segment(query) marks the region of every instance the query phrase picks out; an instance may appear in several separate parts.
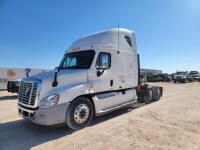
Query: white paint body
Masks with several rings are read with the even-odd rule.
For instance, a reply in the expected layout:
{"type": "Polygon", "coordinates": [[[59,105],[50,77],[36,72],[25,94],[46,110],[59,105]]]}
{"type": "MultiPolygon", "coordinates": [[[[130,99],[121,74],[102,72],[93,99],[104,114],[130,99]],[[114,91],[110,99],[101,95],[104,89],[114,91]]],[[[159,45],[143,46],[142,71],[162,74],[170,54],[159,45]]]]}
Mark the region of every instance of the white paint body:
{"type": "Polygon", "coordinates": [[[38,80],[41,82],[40,89],[37,101],[34,106],[25,105],[19,102],[21,105],[33,108],[39,107],[41,100],[50,95],[55,93],[59,94],[60,98],[57,105],[61,105],[72,101],[76,98],[84,95],[89,94],[93,95],[92,99],[95,106],[95,111],[96,115],[100,115],[109,110],[120,107],[126,104],[137,101],[137,98],[135,88],[138,84],[138,67],[136,43],[135,36],[133,32],[125,29],[112,29],[100,32],[90,35],[81,38],[76,41],[66,50],[65,54],[70,53],[75,51],[94,50],[95,54],[93,61],[89,69],[61,69],[58,73],[58,78],[57,76],[58,83],[58,87],[52,87],[52,84],[54,76],[54,72],[52,71],[38,74],[32,77],[24,79],[24,81],[34,81],[38,80]],[[96,62],[99,52],[107,52],[111,54],[111,67],[105,71],[101,76],[97,76],[96,62]],[[125,38],[125,36],[129,36],[132,43],[132,48],[128,43],[125,38]],[[125,94],[117,91],[123,89],[127,89],[125,94]],[[113,79],[113,84],[111,87],[110,82],[113,79]],[[103,93],[108,92],[110,93],[103,93]]]}

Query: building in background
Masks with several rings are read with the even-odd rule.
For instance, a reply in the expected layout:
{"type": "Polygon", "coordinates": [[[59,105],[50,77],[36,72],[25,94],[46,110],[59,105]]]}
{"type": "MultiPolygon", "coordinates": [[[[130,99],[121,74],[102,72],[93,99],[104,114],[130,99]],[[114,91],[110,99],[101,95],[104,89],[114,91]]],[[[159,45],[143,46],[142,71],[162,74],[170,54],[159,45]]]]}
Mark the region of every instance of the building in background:
{"type": "Polygon", "coordinates": [[[162,74],[162,70],[148,69],[140,69],[140,74],[145,75],[153,74],[156,75],[162,74]]]}
{"type": "MultiPolygon", "coordinates": [[[[8,89],[7,88],[7,82],[10,81],[21,79],[22,79],[26,77],[25,68],[0,68],[0,90],[8,89]]],[[[42,72],[50,71],[47,69],[31,69],[30,67],[30,71],[29,75],[31,76],[42,72]]]]}

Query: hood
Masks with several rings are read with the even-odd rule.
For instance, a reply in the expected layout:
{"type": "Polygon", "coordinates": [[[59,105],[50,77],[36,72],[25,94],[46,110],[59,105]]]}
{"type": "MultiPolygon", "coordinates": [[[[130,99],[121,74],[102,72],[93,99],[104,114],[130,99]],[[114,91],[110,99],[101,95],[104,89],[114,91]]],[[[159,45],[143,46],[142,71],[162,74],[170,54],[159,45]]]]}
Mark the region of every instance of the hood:
{"type": "Polygon", "coordinates": [[[54,71],[47,71],[49,72],[44,72],[28,77],[26,78],[31,80],[31,78],[33,78],[43,81],[51,79],[53,80],[54,75],[54,71]]]}
{"type": "Polygon", "coordinates": [[[14,79],[11,81],[20,82],[21,82],[22,79],[14,79]]]}
{"type": "MultiPolygon", "coordinates": [[[[61,70],[57,73],[57,77],[58,81],[61,80],[62,82],[67,79],[67,80],[71,80],[73,78],[77,78],[75,77],[80,76],[84,74],[85,72],[86,74],[86,70],[82,69],[64,69],[66,70],[61,70]]],[[[49,72],[45,72],[37,74],[27,78],[28,79],[34,78],[42,81],[43,82],[49,80],[53,82],[54,78],[54,76],[55,72],[53,71],[47,71],[49,72]]]]}
{"type": "Polygon", "coordinates": [[[186,78],[188,76],[186,75],[176,75],[177,78],[186,78]]]}
{"type": "Polygon", "coordinates": [[[199,74],[190,74],[190,76],[195,77],[196,77],[200,76],[199,74]]]}
{"type": "Polygon", "coordinates": [[[64,70],[60,70],[57,75],[58,85],[57,87],[52,87],[52,85],[54,78],[54,71],[50,71],[37,74],[33,76],[27,78],[24,80],[37,80],[41,81],[41,85],[40,98],[42,98],[51,93],[56,91],[57,90],[61,89],[65,89],[66,86],[71,86],[75,85],[80,84],[87,81],[87,70],[83,69],[66,69],[64,70]]]}

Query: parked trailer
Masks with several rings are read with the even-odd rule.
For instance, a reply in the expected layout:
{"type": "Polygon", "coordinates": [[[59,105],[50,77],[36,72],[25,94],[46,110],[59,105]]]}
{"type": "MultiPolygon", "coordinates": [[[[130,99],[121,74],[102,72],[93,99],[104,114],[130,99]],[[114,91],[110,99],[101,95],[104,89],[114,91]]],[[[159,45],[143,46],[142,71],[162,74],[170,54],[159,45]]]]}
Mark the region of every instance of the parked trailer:
{"type": "MultiPolygon", "coordinates": [[[[7,88],[8,92],[18,92],[19,85],[21,80],[22,79],[26,77],[25,68],[0,68],[0,90],[6,90],[7,88]]],[[[48,71],[50,70],[44,69],[30,69],[30,71],[29,75],[31,76],[42,72],[48,71]]]]}
{"type": "MultiPolygon", "coordinates": [[[[139,78],[140,67],[139,66],[139,56],[137,52],[135,36],[134,32],[126,29],[118,28],[116,29],[111,29],[86,36],[77,40],[67,49],[59,66],[55,68],[55,72],[51,71],[44,73],[42,73],[23,79],[20,84],[18,105],[19,111],[19,115],[28,120],[34,123],[44,125],[53,125],[65,123],[69,127],[74,130],[77,130],[86,126],[91,122],[93,115],[98,116],[126,107],[131,106],[138,102],[138,95],[142,97],[148,96],[149,101],[158,100],[162,94],[162,88],[160,87],[145,85],[140,85],[139,78]]],[[[149,103],[145,99],[144,102],[149,103]]]]}

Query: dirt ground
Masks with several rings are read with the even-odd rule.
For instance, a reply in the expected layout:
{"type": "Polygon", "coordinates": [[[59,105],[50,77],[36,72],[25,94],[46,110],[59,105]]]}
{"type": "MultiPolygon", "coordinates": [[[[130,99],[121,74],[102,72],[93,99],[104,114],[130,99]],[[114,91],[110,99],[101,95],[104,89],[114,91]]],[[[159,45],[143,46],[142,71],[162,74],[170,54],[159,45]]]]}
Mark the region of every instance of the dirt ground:
{"type": "Polygon", "coordinates": [[[171,149],[175,150],[180,149],[189,150],[200,149],[200,82],[195,82],[193,83],[180,84],[166,83],[157,83],[164,87],[164,96],[160,101],[139,107],[139,106],[134,109],[125,109],[100,117],[95,118],[90,126],[81,130],[74,132],[65,127],[50,127],[35,125],[24,120],[19,117],[17,111],[17,95],[13,94],[9,94],[6,92],[0,91],[0,149],[4,150],[9,149],[64,149],[73,150],[82,149],[86,150],[125,149],[136,150],[140,149],[144,150],[151,149],[155,150],[158,149],[171,149]]]}

